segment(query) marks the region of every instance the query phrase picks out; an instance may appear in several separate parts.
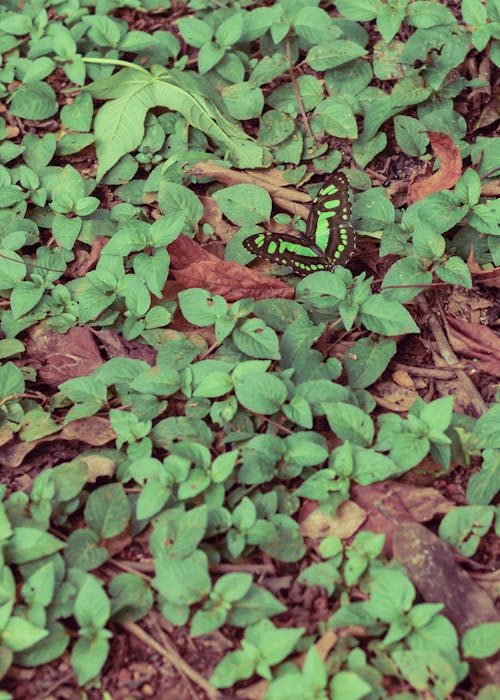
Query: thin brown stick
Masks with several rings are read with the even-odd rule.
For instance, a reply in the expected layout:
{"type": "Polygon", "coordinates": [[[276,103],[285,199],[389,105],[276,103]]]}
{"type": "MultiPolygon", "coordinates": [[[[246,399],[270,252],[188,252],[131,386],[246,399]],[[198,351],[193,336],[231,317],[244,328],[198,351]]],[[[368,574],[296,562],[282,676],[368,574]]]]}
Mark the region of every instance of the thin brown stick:
{"type": "Polygon", "coordinates": [[[122,623],[122,627],[158,653],[180,672],[186,676],[198,686],[204,690],[208,697],[213,700],[217,700],[219,694],[202,675],[185,662],[172,645],[166,639],[163,646],[137,624],[132,622],[126,623],[122,623]]]}
{"type": "Polygon", "coordinates": [[[297,100],[306,132],[311,139],[315,139],[311,130],[304,105],[298,86],[295,75],[290,46],[289,36],[287,36],[285,40],[286,52],[289,63],[289,72],[292,84],[297,100]]]}

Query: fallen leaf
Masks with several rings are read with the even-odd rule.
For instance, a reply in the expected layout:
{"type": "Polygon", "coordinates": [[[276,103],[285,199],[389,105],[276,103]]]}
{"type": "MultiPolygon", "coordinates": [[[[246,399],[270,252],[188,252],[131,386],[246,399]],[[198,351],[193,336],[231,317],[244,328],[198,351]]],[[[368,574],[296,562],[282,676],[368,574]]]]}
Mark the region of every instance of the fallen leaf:
{"type": "Polygon", "coordinates": [[[489,287],[500,289],[500,266],[492,270],[482,270],[474,274],[474,280],[479,283],[489,287]]]}
{"type": "MultiPolygon", "coordinates": [[[[482,623],[499,621],[500,617],[486,592],[468,576],[456,561],[454,550],[446,543],[425,527],[417,523],[411,523],[398,528],[394,535],[394,558],[406,568],[409,577],[426,603],[444,603],[442,614],[448,617],[461,634],[482,623]]],[[[500,652],[487,659],[470,659],[471,675],[476,683],[497,682],[500,677],[500,652]]]]}
{"type": "Polygon", "coordinates": [[[302,536],[314,539],[322,539],[328,536],[336,536],[342,539],[346,539],[352,536],[359,528],[365,520],[367,516],[366,511],[354,502],[349,500],[342,503],[337,510],[334,517],[325,513],[317,506],[311,511],[315,503],[314,501],[305,502],[308,507],[301,511],[301,516],[305,516],[300,523],[299,530],[302,536]]]}
{"type": "Polygon", "coordinates": [[[10,427],[8,425],[4,424],[4,425],[0,426],[0,446],[2,446],[6,444],[14,437],[14,433],[10,427]]]}
{"type": "Polygon", "coordinates": [[[36,367],[40,379],[50,386],[56,386],[69,379],[89,375],[104,362],[100,354],[92,331],[86,327],[73,327],[65,334],[60,334],[52,331],[45,323],[31,327],[26,345],[26,355],[36,367]]]}
{"type": "Polygon", "coordinates": [[[98,478],[105,477],[111,477],[114,475],[116,468],[116,464],[111,458],[96,454],[87,454],[78,458],[85,462],[88,472],[87,483],[95,483],[98,478]]]}
{"type": "Polygon", "coordinates": [[[230,261],[216,260],[202,260],[174,272],[175,279],[182,284],[184,288],[199,287],[207,290],[212,294],[217,294],[225,297],[230,303],[246,297],[253,297],[256,301],[261,299],[275,297],[291,299],[294,295],[294,289],[284,282],[230,261]]]}
{"type": "Polygon", "coordinates": [[[452,349],[458,354],[473,360],[476,368],[494,376],[500,376],[500,339],[496,333],[488,327],[481,324],[468,323],[453,317],[447,317],[448,337],[452,349]]]}
{"type": "Polygon", "coordinates": [[[168,246],[168,252],[170,256],[170,260],[172,268],[184,268],[191,264],[204,260],[210,260],[215,261],[220,259],[206,250],[197,242],[182,234],[180,234],[177,239],[168,246]]]}
{"type": "Polygon", "coordinates": [[[100,257],[102,250],[109,241],[109,238],[102,236],[96,236],[92,242],[91,248],[90,252],[82,248],[77,249],[75,261],[70,264],[66,269],[66,274],[72,278],[79,278],[84,276],[87,272],[95,267],[100,257]]]}
{"type": "Polygon", "coordinates": [[[109,330],[98,331],[92,330],[92,332],[104,349],[107,359],[111,359],[117,357],[126,357],[141,360],[152,366],[155,366],[157,353],[155,349],[148,345],[132,340],[127,340],[121,335],[113,331],[109,330]]]}
{"type": "Polygon", "coordinates": [[[418,396],[418,392],[414,389],[401,386],[391,381],[377,382],[376,389],[377,394],[374,394],[374,398],[378,405],[395,412],[405,412],[409,410],[418,396]]]}
{"type": "Polygon", "coordinates": [[[79,440],[93,446],[101,446],[116,438],[116,434],[111,425],[109,420],[105,418],[97,416],[91,416],[75,420],[64,426],[58,438],[68,440],[79,440]]]}
{"type": "Polygon", "coordinates": [[[431,146],[435,154],[440,160],[440,167],[438,171],[430,175],[419,176],[409,185],[407,201],[408,205],[412,204],[435,192],[450,189],[458,182],[462,172],[462,159],[459,150],[450,136],[441,132],[428,132],[431,146]]]}
{"type": "Polygon", "coordinates": [[[482,111],[474,127],[474,131],[491,125],[500,119],[500,88],[496,87],[492,93],[491,98],[482,111]]]}
{"type": "Polygon", "coordinates": [[[200,225],[207,224],[211,226],[219,239],[226,243],[234,236],[238,229],[239,228],[227,222],[224,218],[221,209],[214,198],[201,196],[199,198],[203,205],[204,209],[203,215],[200,221],[200,225]]]}

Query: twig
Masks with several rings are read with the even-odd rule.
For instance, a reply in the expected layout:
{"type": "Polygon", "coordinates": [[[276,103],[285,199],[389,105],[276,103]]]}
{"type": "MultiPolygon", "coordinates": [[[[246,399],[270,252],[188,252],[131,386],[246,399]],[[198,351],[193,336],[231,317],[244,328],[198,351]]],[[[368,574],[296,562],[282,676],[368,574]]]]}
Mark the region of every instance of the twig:
{"type": "Polygon", "coordinates": [[[299,107],[306,132],[311,139],[315,139],[311,130],[307,116],[302,98],[300,93],[295,75],[292,59],[289,37],[288,35],[285,40],[286,52],[289,63],[289,71],[292,84],[299,107]]]}
{"type": "Polygon", "coordinates": [[[392,362],[390,365],[390,369],[398,370],[406,372],[411,375],[421,377],[445,380],[453,378],[456,374],[457,370],[463,368],[463,363],[460,363],[459,368],[451,368],[441,369],[412,366],[397,362],[392,362]]]}
{"type": "Polygon", "coordinates": [[[136,623],[129,622],[127,623],[122,623],[122,627],[135,636],[158,653],[180,672],[184,674],[205,691],[209,698],[216,700],[219,696],[218,691],[210,685],[208,681],[199,673],[183,660],[176,650],[171,645],[167,640],[164,640],[164,647],[160,644],[150,635],[146,632],[136,623]]]}

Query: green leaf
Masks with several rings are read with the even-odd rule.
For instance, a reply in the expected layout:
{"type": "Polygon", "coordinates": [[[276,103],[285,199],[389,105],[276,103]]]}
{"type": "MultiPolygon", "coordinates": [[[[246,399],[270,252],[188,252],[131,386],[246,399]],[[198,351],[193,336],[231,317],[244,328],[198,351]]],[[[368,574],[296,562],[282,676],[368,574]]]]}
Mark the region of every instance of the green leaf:
{"type": "Polygon", "coordinates": [[[306,63],[315,70],[321,71],[326,70],[340,66],[368,53],[359,44],[348,40],[341,39],[332,41],[324,45],[320,44],[312,47],[309,51],[306,57],[306,63]]]}
{"type": "Polygon", "coordinates": [[[80,132],[89,132],[93,114],[93,108],[92,99],[89,93],[82,92],[75,97],[73,104],[66,104],[61,110],[61,120],[67,129],[80,132]]]}
{"type": "Polygon", "coordinates": [[[71,663],[77,675],[78,684],[82,686],[97,676],[101,670],[106,660],[109,650],[109,642],[99,634],[90,640],[85,638],[78,639],[72,650],[71,657],[71,663]]]}
{"type": "Polygon", "coordinates": [[[4,290],[13,288],[24,279],[26,272],[26,267],[23,260],[18,254],[13,251],[2,249],[0,249],[1,260],[0,269],[0,289],[4,289],[4,290]]]}
{"type": "Polygon", "coordinates": [[[223,297],[214,297],[208,292],[202,289],[196,288],[191,288],[181,291],[178,296],[180,308],[187,321],[199,326],[206,326],[214,324],[218,316],[227,310],[227,303],[223,297]]]}
{"type": "Polygon", "coordinates": [[[122,485],[118,483],[103,486],[92,492],[89,497],[85,506],[84,515],[87,525],[97,533],[101,539],[114,537],[122,533],[129,521],[130,515],[130,505],[122,485]]]}
{"type": "Polygon", "coordinates": [[[223,48],[229,48],[239,41],[242,35],[244,27],[244,16],[243,12],[239,12],[229,17],[220,24],[215,33],[215,39],[219,46],[223,48]]]}
{"type": "Polygon", "coordinates": [[[21,85],[14,94],[9,110],[12,115],[25,119],[40,120],[47,119],[55,114],[58,109],[55,92],[51,86],[44,82],[32,82],[26,85],[21,85]]]}
{"type": "Polygon", "coordinates": [[[203,75],[213,68],[224,58],[225,50],[216,46],[211,42],[207,42],[200,49],[198,57],[198,66],[200,75],[203,75]]]}
{"type": "Polygon", "coordinates": [[[473,555],[479,545],[481,538],[489,529],[493,520],[495,511],[492,506],[475,505],[473,506],[461,506],[446,514],[441,523],[439,529],[439,536],[450,544],[458,549],[463,556],[469,557],[473,555]]]}
{"type": "Polygon", "coordinates": [[[160,188],[158,194],[158,203],[160,208],[165,215],[168,215],[169,221],[173,220],[179,222],[182,215],[185,221],[189,223],[192,233],[197,231],[199,221],[203,214],[203,206],[194,192],[181,184],[165,181],[161,181],[160,188]]]}
{"type": "Polygon", "coordinates": [[[269,219],[271,214],[272,204],[271,198],[267,191],[256,185],[239,184],[219,190],[213,194],[213,198],[217,203],[226,217],[232,222],[241,226],[260,223],[269,219]]]}
{"type": "Polygon", "coordinates": [[[467,658],[486,658],[495,654],[500,648],[500,622],[487,622],[466,631],[462,638],[462,643],[463,655],[467,658]]]}
{"type": "Polygon", "coordinates": [[[383,372],[396,352],[397,347],[394,341],[384,338],[377,339],[370,337],[369,338],[358,340],[346,353],[344,362],[347,373],[349,386],[355,389],[362,389],[371,385],[383,372]]]}
{"type": "Polygon", "coordinates": [[[32,310],[40,301],[45,291],[43,287],[38,287],[33,282],[25,281],[20,283],[13,289],[10,301],[13,318],[17,319],[32,310]]]}
{"type": "Polygon", "coordinates": [[[367,683],[360,675],[350,671],[340,671],[335,674],[330,683],[330,688],[332,695],[337,700],[360,700],[368,695],[372,690],[372,686],[367,683]]]}
{"type": "Polygon", "coordinates": [[[312,125],[317,131],[324,132],[343,138],[350,138],[355,139],[358,135],[356,120],[351,106],[346,102],[340,102],[336,96],[322,101],[316,108],[313,115],[312,125]]]}
{"type": "Polygon", "coordinates": [[[280,357],[278,337],[273,329],[272,329],[259,319],[255,318],[251,318],[246,320],[233,331],[232,338],[237,348],[250,357],[261,358],[279,359],[280,357]]]}
{"type": "Polygon", "coordinates": [[[345,403],[338,403],[333,405],[325,404],[324,407],[328,422],[331,428],[336,434],[340,438],[364,447],[369,447],[373,441],[374,433],[374,424],[370,417],[358,407],[345,403]]]}
{"type": "Polygon", "coordinates": [[[106,548],[98,546],[99,542],[99,537],[97,533],[92,530],[84,528],[73,530],[68,538],[64,555],[65,559],[69,567],[76,567],[86,571],[98,568],[108,559],[108,552],[106,548]]]}
{"type": "Polygon", "coordinates": [[[109,585],[109,593],[111,597],[111,619],[115,622],[132,622],[140,619],[146,615],[152,607],[153,601],[153,594],[148,584],[136,574],[124,573],[116,576],[112,579],[109,585]]]}
{"type": "Polygon", "coordinates": [[[254,374],[246,375],[235,380],[235,393],[238,400],[244,407],[252,411],[266,415],[270,415],[278,411],[286,400],[287,392],[285,383],[274,375],[265,373],[263,374],[254,374]]]}
{"type": "Polygon", "coordinates": [[[104,627],[109,618],[110,612],[110,602],[100,583],[96,577],[89,574],[86,575],[77,595],[74,604],[74,613],[77,621],[80,627],[92,627],[96,629],[104,627]]]}
{"type": "Polygon", "coordinates": [[[402,305],[395,301],[389,299],[385,299],[382,295],[376,294],[369,297],[361,306],[361,311],[359,317],[360,322],[369,330],[385,335],[391,336],[401,334],[418,333],[419,329],[408,312],[402,305]]]}
{"type": "Polygon", "coordinates": [[[264,105],[264,96],[261,89],[252,85],[248,82],[242,82],[225,87],[220,91],[227,109],[230,115],[236,119],[240,120],[257,118],[261,115],[264,105]]]}
{"type": "Polygon", "coordinates": [[[213,33],[211,27],[205,22],[195,17],[181,17],[178,21],[178,28],[181,35],[186,42],[190,45],[199,48],[211,40],[213,33]]]}
{"type": "Polygon", "coordinates": [[[18,616],[11,617],[2,631],[2,643],[12,651],[17,652],[25,650],[31,647],[38,642],[48,636],[49,632],[34,625],[29,621],[18,616]]]}
{"type": "Polygon", "coordinates": [[[500,490],[500,455],[497,449],[487,449],[483,451],[483,463],[481,469],[471,475],[467,485],[467,499],[469,504],[474,505],[484,505],[489,504],[500,490]]]}
{"type": "Polygon", "coordinates": [[[428,136],[425,132],[425,127],[416,119],[406,116],[396,116],[394,119],[395,134],[396,140],[402,151],[410,156],[419,157],[425,153],[429,140],[428,136]]]}
{"type": "Polygon", "coordinates": [[[12,535],[5,546],[5,558],[8,563],[21,564],[37,560],[54,553],[63,548],[65,544],[53,535],[33,527],[25,526],[15,527],[12,535]]]}

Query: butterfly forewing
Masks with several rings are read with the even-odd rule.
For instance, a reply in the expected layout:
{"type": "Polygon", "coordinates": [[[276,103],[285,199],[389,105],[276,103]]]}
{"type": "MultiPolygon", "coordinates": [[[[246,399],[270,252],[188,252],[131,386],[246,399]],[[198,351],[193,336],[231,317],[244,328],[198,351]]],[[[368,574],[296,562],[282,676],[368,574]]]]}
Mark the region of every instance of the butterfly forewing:
{"type": "Polygon", "coordinates": [[[344,173],[335,173],[323,184],[311,206],[305,232],[297,237],[274,234],[268,232],[256,234],[245,239],[242,243],[249,251],[272,262],[290,266],[297,274],[304,275],[317,270],[329,270],[338,265],[346,265],[355,250],[356,233],[350,222],[351,208],[348,182],[344,173]]]}

